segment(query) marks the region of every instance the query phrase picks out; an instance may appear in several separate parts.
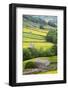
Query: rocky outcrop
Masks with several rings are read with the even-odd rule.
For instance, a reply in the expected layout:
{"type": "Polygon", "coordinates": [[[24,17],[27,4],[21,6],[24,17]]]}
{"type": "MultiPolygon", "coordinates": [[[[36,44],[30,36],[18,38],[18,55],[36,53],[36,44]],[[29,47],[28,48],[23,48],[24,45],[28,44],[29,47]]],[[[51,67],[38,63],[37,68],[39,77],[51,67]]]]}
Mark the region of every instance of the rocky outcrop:
{"type": "Polygon", "coordinates": [[[38,59],[36,60],[35,61],[36,67],[40,69],[42,69],[45,68],[43,69],[47,68],[48,65],[50,65],[50,61],[48,60],[42,60],[38,59]]]}
{"type": "Polygon", "coordinates": [[[36,66],[36,68],[26,69],[24,70],[24,73],[22,74],[27,75],[27,74],[34,74],[34,73],[39,73],[39,72],[46,72],[50,70],[54,70],[57,69],[57,65],[56,64],[51,64],[51,62],[49,60],[40,60],[39,58],[35,59],[35,61],[34,62],[36,66]],[[51,64],[51,65],[50,64],[51,64]]]}

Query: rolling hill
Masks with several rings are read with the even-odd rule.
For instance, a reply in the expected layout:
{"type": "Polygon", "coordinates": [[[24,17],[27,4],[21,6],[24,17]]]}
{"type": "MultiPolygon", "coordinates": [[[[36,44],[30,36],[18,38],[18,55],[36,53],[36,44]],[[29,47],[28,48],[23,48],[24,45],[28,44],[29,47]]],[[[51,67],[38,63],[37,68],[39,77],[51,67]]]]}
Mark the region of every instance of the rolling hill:
{"type": "Polygon", "coordinates": [[[56,16],[47,16],[33,15],[23,15],[23,23],[24,21],[23,26],[26,27],[35,28],[39,28],[43,29],[43,30],[47,28],[48,29],[56,29],[57,25],[57,21],[56,16]]]}

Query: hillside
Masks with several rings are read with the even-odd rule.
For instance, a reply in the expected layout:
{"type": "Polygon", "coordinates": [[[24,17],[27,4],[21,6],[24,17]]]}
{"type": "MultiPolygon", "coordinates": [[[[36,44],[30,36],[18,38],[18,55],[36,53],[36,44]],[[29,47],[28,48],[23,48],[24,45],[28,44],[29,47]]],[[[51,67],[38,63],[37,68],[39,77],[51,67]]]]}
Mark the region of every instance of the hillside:
{"type": "Polygon", "coordinates": [[[23,58],[23,73],[24,75],[35,74],[56,74],[57,72],[57,49],[54,41],[58,40],[56,39],[57,35],[56,32],[57,34],[57,17],[53,16],[43,16],[37,15],[39,16],[35,15],[23,15],[23,21],[22,36],[22,40],[23,38],[22,42],[23,58]],[[48,36],[48,40],[47,38],[48,36]]]}
{"type": "Polygon", "coordinates": [[[42,16],[32,15],[23,15],[24,26],[23,24],[24,27],[36,28],[40,28],[44,30],[45,29],[50,29],[48,30],[52,29],[56,29],[57,25],[57,21],[55,17],[49,16],[50,17],[46,16],[42,16]],[[50,20],[50,18],[51,18],[51,19],[50,20]]]}

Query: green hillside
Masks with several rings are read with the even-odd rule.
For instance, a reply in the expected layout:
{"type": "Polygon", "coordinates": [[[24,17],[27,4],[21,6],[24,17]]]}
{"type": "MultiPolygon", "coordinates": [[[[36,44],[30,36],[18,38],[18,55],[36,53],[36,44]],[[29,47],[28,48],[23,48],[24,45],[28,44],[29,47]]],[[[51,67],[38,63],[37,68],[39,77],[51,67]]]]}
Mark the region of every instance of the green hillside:
{"type": "Polygon", "coordinates": [[[48,19],[47,15],[46,17],[40,16],[24,15],[23,17],[23,21],[22,36],[22,43],[23,59],[23,73],[24,75],[31,74],[56,74],[57,72],[57,47],[56,43],[57,45],[57,41],[56,36],[57,38],[57,30],[56,17],[54,17],[55,20],[53,21],[52,19],[54,18],[50,17],[48,19]],[[43,68],[39,68],[36,66],[39,66],[35,63],[40,63],[39,67],[41,65],[43,66],[46,61],[49,62],[48,66],[46,66],[46,69],[44,66],[44,70],[43,68]],[[37,71],[32,72],[32,70],[36,70],[37,68],[38,70],[39,71],[37,71]],[[43,70],[42,71],[40,71],[39,70],[43,70]],[[56,42],[54,41],[56,40],[56,42]]]}

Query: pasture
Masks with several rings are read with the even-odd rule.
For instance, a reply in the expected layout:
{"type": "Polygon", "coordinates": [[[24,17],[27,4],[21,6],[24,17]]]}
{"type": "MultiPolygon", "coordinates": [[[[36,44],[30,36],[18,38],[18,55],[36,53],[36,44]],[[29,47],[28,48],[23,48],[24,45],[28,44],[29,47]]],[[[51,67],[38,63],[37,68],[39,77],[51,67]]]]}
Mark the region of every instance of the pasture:
{"type": "Polygon", "coordinates": [[[41,48],[45,50],[46,49],[51,48],[54,44],[50,42],[47,42],[46,40],[46,36],[45,38],[46,34],[47,36],[48,30],[44,30],[44,31],[41,29],[35,29],[34,31],[34,28],[31,32],[30,29],[25,28],[23,32],[23,43],[22,41],[23,48],[28,48],[30,46],[31,42],[35,48],[40,49],[41,49],[41,48]],[[38,32],[38,30],[39,30],[39,31],[38,32]]]}

